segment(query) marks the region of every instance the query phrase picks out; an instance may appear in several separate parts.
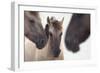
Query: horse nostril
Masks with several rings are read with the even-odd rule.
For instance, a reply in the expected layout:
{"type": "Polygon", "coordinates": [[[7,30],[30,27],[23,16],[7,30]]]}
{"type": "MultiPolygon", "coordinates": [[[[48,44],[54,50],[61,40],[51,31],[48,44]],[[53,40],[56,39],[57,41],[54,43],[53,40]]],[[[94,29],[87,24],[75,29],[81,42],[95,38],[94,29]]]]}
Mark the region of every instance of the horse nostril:
{"type": "Polygon", "coordinates": [[[42,49],[44,46],[44,39],[38,39],[37,42],[37,48],[42,49]]]}
{"type": "Polygon", "coordinates": [[[54,53],[54,57],[58,57],[61,51],[62,50],[55,50],[54,53]]]}
{"type": "Polygon", "coordinates": [[[40,44],[43,44],[44,43],[44,39],[41,39],[40,42],[40,44]]]}

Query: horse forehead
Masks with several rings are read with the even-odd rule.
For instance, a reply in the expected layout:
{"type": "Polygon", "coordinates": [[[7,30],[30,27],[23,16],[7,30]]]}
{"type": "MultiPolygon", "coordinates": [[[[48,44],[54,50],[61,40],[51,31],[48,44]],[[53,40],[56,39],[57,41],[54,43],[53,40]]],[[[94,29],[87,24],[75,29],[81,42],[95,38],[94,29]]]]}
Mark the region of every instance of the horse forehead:
{"type": "Polygon", "coordinates": [[[59,34],[59,33],[62,31],[55,28],[52,26],[51,26],[49,30],[49,32],[50,32],[55,35],[59,34]]]}
{"type": "Polygon", "coordinates": [[[49,32],[54,33],[54,28],[55,27],[51,26],[50,25],[49,32]]]}
{"type": "Polygon", "coordinates": [[[26,13],[25,11],[25,15],[28,19],[33,20],[38,23],[41,23],[41,18],[40,20],[39,16],[37,16],[30,14],[31,13],[27,11],[26,13]]]}

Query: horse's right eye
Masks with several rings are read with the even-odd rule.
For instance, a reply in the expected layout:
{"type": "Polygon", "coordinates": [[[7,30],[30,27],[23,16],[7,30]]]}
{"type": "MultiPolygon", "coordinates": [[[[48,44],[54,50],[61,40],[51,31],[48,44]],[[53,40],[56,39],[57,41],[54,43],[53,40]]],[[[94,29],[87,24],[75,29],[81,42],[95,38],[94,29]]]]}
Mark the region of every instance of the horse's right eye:
{"type": "Polygon", "coordinates": [[[34,20],[30,20],[29,19],[30,23],[34,23],[34,20]]]}
{"type": "Polygon", "coordinates": [[[62,31],[60,34],[60,38],[62,35],[62,31]]]}
{"type": "Polygon", "coordinates": [[[52,37],[52,33],[50,33],[51,38],[52,37]]]}

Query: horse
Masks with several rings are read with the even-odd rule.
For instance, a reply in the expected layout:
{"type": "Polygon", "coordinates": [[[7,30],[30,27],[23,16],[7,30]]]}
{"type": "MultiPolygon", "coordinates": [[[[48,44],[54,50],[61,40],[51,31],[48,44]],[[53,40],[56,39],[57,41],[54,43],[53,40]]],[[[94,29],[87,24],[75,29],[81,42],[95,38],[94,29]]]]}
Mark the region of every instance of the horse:
{"type": "Polygon", "coordinates": [[[41,50],[38,50],[37,60],[40,60],[38,61],[43,60],[63,60],[64,59],[63,54],[62,48],[60,48],[60,45],[62,33],[62,26],[64,18],[63,17],[61,21],[56,20],[55,17],[50,17],[52,18],[47,17],[47,23],[45,27],[45,31],[48,39],[47,45],[45,46],[46,47],[41,50]]]}
{"type": "Polygon", "coordinates": [[[39,14],[39,12],[35,11],[24,11],[24,30],[25,42],[24,57],[24,61],[30,61],[34,59],[35,55],[35,50],[37,49],[41,49],[46,45],[47,39],[45,31],[42,26],[41,20],[39,14]]]}
{"type": "Polygon", "coordinates": [[[78,14],[74,13],[72,16],[71,20],[68,26],[65,36],[65,44],[68,50],[73,52],[74,53],[78,52],[80,49],[79,45],[85,41],[86,41],[90,34],[90,14],[78,14]]]}
{"type": "Polygon", "coordinates": [[[45,32],[42,26],[41,20],[39,16],[39,12],[35,11],[24,11],[24,35],[30,40],[35,43],[38,49],[41,49],[45,46],[46,42],[47,41],[45,32]]]}

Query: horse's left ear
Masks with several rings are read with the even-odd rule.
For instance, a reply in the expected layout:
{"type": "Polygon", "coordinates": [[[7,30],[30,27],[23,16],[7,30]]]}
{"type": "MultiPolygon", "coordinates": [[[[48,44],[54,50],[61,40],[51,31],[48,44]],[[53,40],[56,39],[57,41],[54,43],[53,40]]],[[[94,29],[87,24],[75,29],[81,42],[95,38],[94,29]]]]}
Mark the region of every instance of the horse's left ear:
{"type": "Polygon", "coordinates": [[[48,39],[49,36],[49,25],[47,23],[45,27],[45,31],[48,39]]]}
{"type": "Polygon", "coordinates": [[[64,16],[60,22],[61,22],[61,26],[63,24],[64,18],[64,16]]]}
{"type": "Polygon", "coordinates": [[[47,23],[50,24],[50,20],[48,15],[47,19],[47,23]]]}

